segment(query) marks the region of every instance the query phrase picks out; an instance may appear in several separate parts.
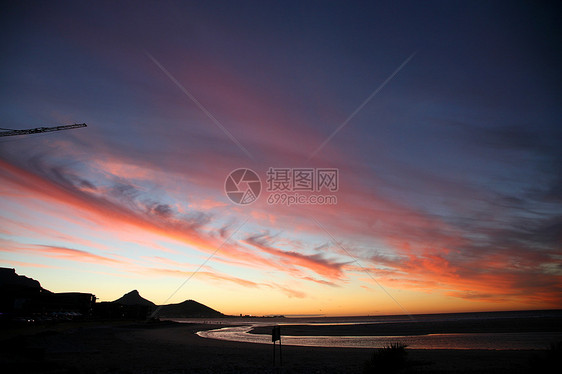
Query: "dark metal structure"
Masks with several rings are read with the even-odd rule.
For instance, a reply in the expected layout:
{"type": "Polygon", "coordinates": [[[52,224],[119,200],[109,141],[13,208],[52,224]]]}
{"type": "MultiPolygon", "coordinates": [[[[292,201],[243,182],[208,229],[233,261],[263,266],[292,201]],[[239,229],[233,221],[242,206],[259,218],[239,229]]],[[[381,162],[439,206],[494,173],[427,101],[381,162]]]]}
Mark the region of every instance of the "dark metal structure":
{"type": "Polygon", "coordinates": [[[87,127],[86,123],[81,124],[65,125],[60,126],[50,127],[42,127],[30,129],[16,130],[8,130],[0,131],[0,137],[7,136],[25,135],[42,133],[56,131],[86,127],[87,127]]]}

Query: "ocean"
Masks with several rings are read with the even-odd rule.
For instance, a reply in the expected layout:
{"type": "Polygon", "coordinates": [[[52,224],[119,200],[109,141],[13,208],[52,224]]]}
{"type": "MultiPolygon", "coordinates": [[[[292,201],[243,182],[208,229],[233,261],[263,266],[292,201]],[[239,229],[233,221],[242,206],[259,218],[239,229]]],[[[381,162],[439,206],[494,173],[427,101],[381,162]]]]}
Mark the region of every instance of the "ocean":
{"type": "Polygon", "coordinates": [[[271,326],[281,326],[281,344],[286,345],[323,347],[368,348],[380,348],[394,343],[403,344],[412,349],[445,349],[528,350],[547,349],[551,343],[562,342],[562,310],[433,314],[405,316],[321,317],[279,318],[232,318],[210,319],[173,319],[179,322],[221,324],[225,327],[197,332],[199,336],[206,338],[244,342],[271,344],[271,326]]]}

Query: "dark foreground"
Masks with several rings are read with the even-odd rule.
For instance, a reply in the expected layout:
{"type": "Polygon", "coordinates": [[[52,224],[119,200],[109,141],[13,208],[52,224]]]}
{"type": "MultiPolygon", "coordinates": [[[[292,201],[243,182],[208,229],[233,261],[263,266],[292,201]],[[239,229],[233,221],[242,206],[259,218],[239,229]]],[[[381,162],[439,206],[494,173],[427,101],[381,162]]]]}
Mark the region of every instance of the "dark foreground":
{"type": "MultiPolygon", "coordinates": [[[[141,373],[145,374],[208,373],[361,373],[373,350],[369,349],[315,348],[283,346],[283,369],[272,366],[272,346],[248,343],[221,341],[201,338],[194,334],[199,330],[221,327],[209,325],[191,325],[168,323],[147,324],[81,323],[21,330],[3,329],[0,336],[0,364],[4,373],[141,373]]],[[[545,361],[546,353],[541,351],[434,350],[407,350],[407,366],[402,373],[539,373],[546,370],[545,361]]]]}

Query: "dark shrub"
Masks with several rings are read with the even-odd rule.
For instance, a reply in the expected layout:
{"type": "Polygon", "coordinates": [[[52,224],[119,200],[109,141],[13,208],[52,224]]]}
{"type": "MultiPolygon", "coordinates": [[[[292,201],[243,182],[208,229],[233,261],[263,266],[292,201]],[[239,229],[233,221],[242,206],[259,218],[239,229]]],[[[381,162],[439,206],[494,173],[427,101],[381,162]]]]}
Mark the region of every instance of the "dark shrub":
{"type": "Polygon", "coordinates": [[[398,373],[405,369],[406,365],[406,359],[407,353],[405,349],[406,345],[398,343],[393,343],[382,348],[376,349],[373,353],[370,360],[365,363],[365,373],[398,373]]]}

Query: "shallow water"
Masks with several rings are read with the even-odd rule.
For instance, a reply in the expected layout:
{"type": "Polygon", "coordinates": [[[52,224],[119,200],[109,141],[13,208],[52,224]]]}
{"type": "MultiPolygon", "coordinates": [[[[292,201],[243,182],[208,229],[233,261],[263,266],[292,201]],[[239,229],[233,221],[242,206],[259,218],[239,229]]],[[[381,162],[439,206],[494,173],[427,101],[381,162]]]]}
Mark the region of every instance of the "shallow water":
{"type": "Polygon", "coordinates": [[[271,334],[248,333],[255,327],[292,325],[284,331],[295,331],[294,326],[302,325],[314,327],[308,335],[306,329],[298,336],[284,335],[282,327],[282,344],[287,345],[324,347],[379,348],[394,343],[406,344],[411,349],[486,349],[490,350],[527,349],[545,349],[552,343],[562,341],[562,311],[558,310],[541,311],[466,313],[404,316],[331,317],[291,318],[228,318],[209,320],[177,320],[182,322],[224,324],[224,328],[198,332],[199,337],[244,342],[271,344],[271,334]],[[323,326],[321,331],[330,334],[330,326],[334,326],[332,336],[301,336],[311,335],[316,326],[323,326]],[[418,334],[397,336],[393,333],[413,334],[418,327],[418,334]],[[419,326],[426,326],[420,334],[419,326]],[[365,336],[353,336],[360,333],[365,336]],[[386,334],[377,333],[385,330],[386,334]],[[381,336],[387,334],[395,336],[381,336]]]}
{"type": "MultiPolygon", "coordinates": [[[[549,342],[562,341],[562,333],[534,332],[530,333],[472,333],[450,334],[435,334],[408,336],[288,336],[282,335],[282,345],[321,347],[359,348],[380,348],[393,343],[405,344],[412,349],[494,349],[498,350],[515,349],[545,349],[549,342]]],[[[271,336],[263,334],[252,334],[248,333],[255,327],[264,325],[262,324],[245,326],[227,327],[213,330],[201,331],[197,333],[200,337],[224,340],[267,344],[271,344],[271,336]]]]}

